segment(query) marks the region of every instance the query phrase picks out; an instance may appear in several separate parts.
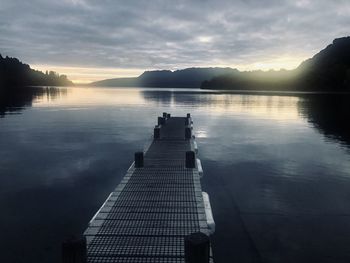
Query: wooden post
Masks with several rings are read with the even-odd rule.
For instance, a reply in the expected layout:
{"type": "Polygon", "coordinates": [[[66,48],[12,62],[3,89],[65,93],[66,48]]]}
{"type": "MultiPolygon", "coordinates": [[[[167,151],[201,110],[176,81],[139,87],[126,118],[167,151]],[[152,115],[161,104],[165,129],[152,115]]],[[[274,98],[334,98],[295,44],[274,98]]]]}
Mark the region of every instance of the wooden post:
{"type": "Polygon", "coordinates": [[[62,243],[62,262],[65,263],[87,263],[87,249],[86,238],[84,237],[79,238],[71,237],[71,238],[67,240],[62,243]]]}
{"type": "Polygon", "coordinates": [[[160,139],[160,128],[159,127],[155,127],[154,130],[154,139],[160,139]]]}
{"type": "Polygon", "coordinates": [[[195,152],[193,151],[186,151],[186,168],[195,168],[195,160],[196,162],[195,152]]]}
{"type": "Polygon", "coordinates": [[[164,125],[165,123],[165,118],[163,117],[158,117],[158,125],[164,125]]]}
{"type": "Polygon", "coordinates": [[[187,139],[191,139],[192,135],[192,131],[190,127],[186,127],[185,130],[185,138],[187,139]]]}
{"type": "Polygon", "coordinates": [[[185,263],[209,263],[210,253],[210,241],[208,236],[203,233],[199,232],[197,232],[189,235],[185,237],[185,263]]]}
{"type": "Polygon", "coordinates": [[[134,158],[135,164],[135,168],[140,168],[144,166],[144,153],[142,152],[135,152],[134,158]]]}

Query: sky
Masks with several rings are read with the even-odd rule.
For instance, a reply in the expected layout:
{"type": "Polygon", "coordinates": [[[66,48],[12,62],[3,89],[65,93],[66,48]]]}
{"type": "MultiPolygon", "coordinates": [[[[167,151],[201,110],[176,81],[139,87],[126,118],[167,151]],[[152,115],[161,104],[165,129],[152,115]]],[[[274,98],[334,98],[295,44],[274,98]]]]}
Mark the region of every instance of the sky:
{"type": "Polygon", "coordinates": [[[137,76],[146,70],[165,69],[175,70],[190,67],[230,67],[245,70],[291,69],[296,67],[304,60],[312,56],[332,42],[334,38],[350,35],[350,0],[232,0],[228,1],[222,0],[184,0],[160,1],[126,0],[122,1],[114,0],[0,0],[0,54],[16,57],[38,70],[53,70],[66,75],[76,83],[85,83],[108,78],[137,76]]]}

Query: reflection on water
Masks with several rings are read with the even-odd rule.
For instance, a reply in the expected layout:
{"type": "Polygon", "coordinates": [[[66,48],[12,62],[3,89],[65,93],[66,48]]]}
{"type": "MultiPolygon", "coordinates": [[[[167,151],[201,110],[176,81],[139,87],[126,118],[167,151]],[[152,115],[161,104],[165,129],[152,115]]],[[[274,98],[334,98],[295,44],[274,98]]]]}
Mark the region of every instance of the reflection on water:
{"type": "Polygon", "coordinates": [[[197,108],[199,105],[207,110],[220,114],[229,112],[233,114],[244,114],[261,116],[263,117],[283,120],[286,119],[298,119],[299,116],[297,104],[300,98],[291,96],[272,96],[250,95],[237,95],[214,92],[191,90],[187,91],[155,90],[143,90],[142,93],[144,97],[147,101],[155,102],[156,105],[165,106],[176,106],[180,105],[184,106],[197,108]]]}
{"type": "Polygon", "coordinates": [[[4,117],[6,113],[7,114],[20,113],[24,108],[32,106],[33,101],[37,101],[37,100],[50,102],[58,98],[66,95],[67,89],[63,88],[48,87],[44,88],[40,87],[15,87],[2,90],[0,88],[0,117],[4,117]]]}
{"type": "Polygon", "coordinates": [[[349,96],[311,95],[304,96],[250,95],[228,94],[217,92],[193,90],[84,88],[34,89],[32,94],[1,97],[0,111],[5,118],[0,119],[0,208],[2,212],[0,223],[2,259],[6,262],[60,262],[60,242],[68,235],[82,233],[87,223],[108,195],[122,178],[133,158],[133,152],[142,149],[145,142],[150,139],[157,116],[164,111],[170,112],[174,115],[184,115],[189,111],[194,117],[196,135],[205,174],[201,184],[210,195],[217,231],[212,238],[214,255],[217,262],[349,262],[348,246],[350,239],[350,209],[348,205],[350,184],[349,129],[349,96]],[[8,114],[15,111],[22,114],[8,114]]]}
{"type": "Polygon", "coordinates": [[[316,127],[319,131],[325,135],[330,138],[348,145],[350,144],[350,126],[349,122],[350,118],[350,95],[343,94],[339,95],[333,94],[329,94],[325,95],[310,95],[305,97],[305,99],[300,101],[299,110],[305,118],[316,127]]]}

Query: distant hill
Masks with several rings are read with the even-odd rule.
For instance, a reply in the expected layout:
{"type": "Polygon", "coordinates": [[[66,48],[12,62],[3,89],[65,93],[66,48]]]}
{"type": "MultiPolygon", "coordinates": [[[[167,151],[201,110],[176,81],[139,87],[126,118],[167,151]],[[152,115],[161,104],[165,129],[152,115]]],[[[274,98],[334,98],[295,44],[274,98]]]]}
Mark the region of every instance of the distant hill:
{"type": "Polygon", "coordinates": [[[331,88],[333,90],[345,90],[350,91],[350,37],[336,38],[332,43],[311,58],[301,63],[301,65],[296,69],[297,75],[300,79],[300,84],[311,89],[319,89],[326,90],[331,88]]]}
{"type": "Polygon", "coordinates": [[[120,78],[110,79],[94,82],[89,85],[94,86],[100,86],[123,87],[129,87],[133,86],[146,87],[160,87],[187,88],[199,88],[202,82],[213,78],[222,75],[232,74],[238,71],[236,69],[228,68],[188,68],[186,69],[173,71],[167,70],[146,71],[138,77],[132,78],[120,78]]]}
{"type": "Polygon", "coordinates": [[[331,44],[311,58],[303,62],[294,70],[269,71],[267,72],[260,71],[244,72],[238,72],[216,77],[202,83],[200,88],[209,89],[222,89],[243,90],[247,89],[256,90],[274,90],[278,91],[285,90],[310,91],[350,91],[350,37],[342,37],[334,40],[331,44]]]}
{"type": "Polygon", "coordinates": [[[239,71],[233,74],[229,74],[212,78],[211,80],[205,81],[201,84],[201,89],[206,89],[247,90],[284,90],[288,91],[294,89],[296,76],[296,72],[292,70],[284,70],[274,71],[276,70],[264,71],[259,70],[257,71],[247,71],[241,72],[239,71]]]}
{"type": "Polygon", "coordinates": [[[0,89],[4,89],[8,87],[19,86],[70,86],[75,84],[69,80],[68,80],[66,75],[60,75],[55,72],[51,71],[44,73],[43,72],[31,69],[30,66],[21,62],[17,58],[3,57],[0,53],[0,89]]]}
{"type": "Polygon", "coordinates": [[[93,82],[88,84],[88,86],[93,86],[112,87],[135,87],[139,86],[137,77],[132,77],[130,78],[117,78],[109,79],[93,82]]]}

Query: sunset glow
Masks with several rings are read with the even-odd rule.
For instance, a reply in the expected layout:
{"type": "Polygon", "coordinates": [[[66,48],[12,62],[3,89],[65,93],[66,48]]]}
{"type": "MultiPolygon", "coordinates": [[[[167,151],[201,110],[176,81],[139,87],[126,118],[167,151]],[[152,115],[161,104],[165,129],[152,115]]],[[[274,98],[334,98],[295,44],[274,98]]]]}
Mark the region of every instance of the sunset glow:
{"type": "MultiPolygon", "coordinates": [[[[96,81],[113,78],[136,77],[143,73],[146,70],[155,70],[159,68],[152,69],[112,68],[96,67],[98,68],[91,67],[73,66],[65,67],[67,66],[44,65],[32,65],[32,68],[45,72],[46,70],[50,71],[51,70],[68,76],[68,78],[77,84],[87,84],[96,81]]],[[[223,62],[218,64],[208,65],[204,65],[201,67],[227,67],[236,68],[241,71],[264,70],[262,71],[286,69],[288,70],[296,68],[306,58],[297,56],[293,57],[289,56],[281,56],[283,57],[278,57],[253,63],[245,64],[227,64],[223,62]]],[[[169,70],[174,70],[181,69],[183,68],[169,68],[169,70]]],[[[211,41],[207,39],[203,39],[200,41],[211,41]]],[[[185,64],[184,67],[187,67],[185,64]]],[[[191,67],[189,64],[188,67],[191,67]]]]}
{"type": "Polygon", "coordinates": [[[86,84],[91,82],[105,79],[125,77],[134,77],[139,75],[144,71],[141,69],[134,69],[112,68],[100,68],[86,67],[74,66],[70,67],[50,65],[32,65],[32,68],[45,72],[45,70],[59,72],[57,73],[67,75],[70,80],[77,84],[86,84]]]}

